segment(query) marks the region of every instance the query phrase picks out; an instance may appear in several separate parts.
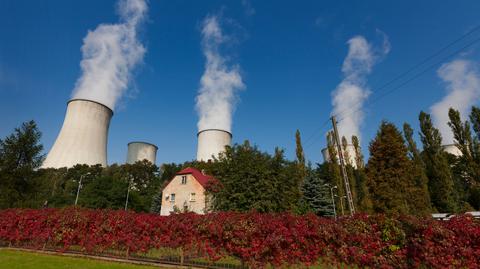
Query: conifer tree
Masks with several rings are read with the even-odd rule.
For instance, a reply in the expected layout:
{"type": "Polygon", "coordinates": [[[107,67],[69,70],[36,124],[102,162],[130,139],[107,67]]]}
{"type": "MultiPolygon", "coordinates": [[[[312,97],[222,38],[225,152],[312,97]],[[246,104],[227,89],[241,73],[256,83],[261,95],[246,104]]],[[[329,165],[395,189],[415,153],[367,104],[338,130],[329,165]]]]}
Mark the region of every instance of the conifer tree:
{"type": "Polygon", "coordinates": [[[358,137],[354,135],[352,138],[352,142],[355,152],[355,161],[357,168],[353,172],[353,181],[355,181],[355,204],[358,212],[371,212],[372,208],[372,203],[368,189],[367,183],[368,179],[365,171],[365,167],[363,157],[363,155],[361,151],[358,137]]]}
{"type": "Polygon", "coordinates": [[[376,212],[389,213],[415,213],[416,210],[415,205],[411,203],[408,193],[416,190],[412,173],[412,165],[407,155],[407,149],[400,131],[391,123],[383,121],[374,139],[370,144],[370,158],[367,165],[367,173],[369,181],[369,189],[372,196],[373,207],[376,212]]]}
{"type": "Polygon", "coordinates": [[[363,155],[361,151],[359,140],[357,136],[353,135],[352,138],[352,142],[355,152],[355,160],[357,168],[363,168],[364,166],[364,159],[363,155]]]}
{"type": "Polygon", "coordinates": [[[330,175],[329,179],[329,183],[338,187],[337,191],[339,197],[343,197],[345,194],[345,190],[343,181],[341,175],[339,162],[338,158],[337,147],[333,134],[333,132],[327,132],[327,148],[330,160],[327,165],[329,175],[330,175]]]}
{"type": "Polygon", "coordinates": [[[302,187],[303,197],[311,211],[320,216],[334,216],[332,200],[329,187],[326,180],[321,177],[320,172],[320,168],[315,169],[308,169],[306,177],[304,183],[302,187]]]}
{"type": "Polygon", "coordinates": [[[421,132],[420,134],[423,145],[423,154],[422,154],[426,169],[426,173],[429,180],[428,182],[431,201],[434,207],[441,212],[456,212],[458,203],[455,194],[453,176],[448,162],[446,153],[442,150],[442,138],[438,129],[434,128],[430,115],[422,111],[419,116],[421,132]]]}
{"type": "Polygon", "coordinates": [[[15,129],[13,133],[4,139],[0,139],[0,208],[20,206],[22,202],[28,199],[27,196],[30,192],[31,183],[35,174],[34,170],[40,166],[43,160],[43,156],[41,152],[44,146],[40,144],[41,133],[34,121],[30,121],[22,123],[21,127],[15,129]]]}
{"type": "Polygon", "coordinates": [[[303,181],[306,175],[306,169],[305,156],[302,145],[300,132],[297,128],[295,136],[296,142],[296,155],[299,173],[301,178],[301,181],[303,181]]]}
{"type": "MultiPolygon", "coordinates": [[[[477,169],[476,174],[480,174],[480,107],[473,106],[470,115],[470,119],[474,133],[473,136],[472,156],[474,160],[477,165],[477,169]]],[[[480,177],[477,177],[474,183],[473,181],[474,186],[470,189],[469,198],[469,202],[476,210],[480,210],[480,177]]]]}
{"type": "Polygon", "coordinates": [[[414,190],[408,193],[410,202],[418,215],[423,215],[431,213],[431,206],[430,195],[428,191],[428,178],[425,169],[425,165],[420,155],[420,152],[417,147],[416,143],[413,138],[413,130],[408,123],[404,123],[403,127],[405,139],[407,144],[408,151],[410,160],[411,160],[412,175],[414,179],[414,190]]]}

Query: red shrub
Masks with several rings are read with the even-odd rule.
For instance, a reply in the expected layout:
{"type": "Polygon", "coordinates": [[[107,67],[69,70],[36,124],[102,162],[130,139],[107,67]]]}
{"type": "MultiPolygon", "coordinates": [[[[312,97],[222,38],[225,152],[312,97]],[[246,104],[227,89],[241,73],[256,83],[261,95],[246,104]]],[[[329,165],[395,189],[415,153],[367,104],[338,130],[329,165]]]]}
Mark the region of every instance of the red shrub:
{"type": "Polygon", "coordinates": [[[35,210],[25,209],[9,209],[0,211],[0,241],[15,246],[42,247],[47,243],[61,250],[66,250],[73,246],[79,247],[86,252],[101,252],[108,249],[135,252],[144,252],[158,248],[174,248],[206,255],[213,261],[227,255],[236,257],[255,268],[270,264],[274,265],[291,264],[312,264],[320,261],[336,265],[344,264],[375,268],[409,268],[413,267],[442,268],[476,268],[480,262],[480,223],[468,216],[457,217],[447,221],[436,221],[432,219],[421,219],[409,216],[394,218],[378,215],[359,215],[341,218],[337,221],[312,215],[297,216],[286,213],[282,214],[270,214],[221,212],[204,215],[188,214],[180,214],[167,217],[151,214],[138,214],[134,212],[68,208],[35,210]]]}

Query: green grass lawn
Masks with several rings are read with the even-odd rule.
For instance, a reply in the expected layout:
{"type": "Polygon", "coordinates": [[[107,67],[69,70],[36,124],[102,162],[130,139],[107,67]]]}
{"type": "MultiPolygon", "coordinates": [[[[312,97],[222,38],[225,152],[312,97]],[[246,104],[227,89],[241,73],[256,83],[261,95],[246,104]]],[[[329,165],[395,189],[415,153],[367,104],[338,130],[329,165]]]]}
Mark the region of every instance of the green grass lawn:
{"type": "Polygon", "coordinates": [[[126,264],[81,258],[59,256],[55,255],[41,254],[21,251],[0,249],[0,269],[75,269],[154,269],[152,268],[158,269],[161,267],[156,267],[126,264]]]}

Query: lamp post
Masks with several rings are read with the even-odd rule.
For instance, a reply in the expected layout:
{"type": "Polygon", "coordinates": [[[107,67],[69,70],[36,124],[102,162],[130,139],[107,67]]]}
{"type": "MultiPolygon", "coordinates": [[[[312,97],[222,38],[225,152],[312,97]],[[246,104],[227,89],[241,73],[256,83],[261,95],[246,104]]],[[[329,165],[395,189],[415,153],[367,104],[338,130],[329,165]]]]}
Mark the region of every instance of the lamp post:
{"type": "Polygon", "coordinates": [[[78,186],[77,191],[75,202],[75,206],[77,206],[78,201],[79,197],[79,193],[81,188],[82,188],[82,180],[84,177],[85,176],[90,174],[90,172],[87,173],[82,175],[81,174],[78,186]]]}
{"type": "Polygon", "coordinates": [[[324,186],[327,186],[330,190],[331,194],[331,198],[333,207],[334,216],[335,220],[337,219],[336,208],[335,203],[333,190],[339,188],[335,185],[336,186],[332,186],[329,184],[324,184],[324,186]]]}

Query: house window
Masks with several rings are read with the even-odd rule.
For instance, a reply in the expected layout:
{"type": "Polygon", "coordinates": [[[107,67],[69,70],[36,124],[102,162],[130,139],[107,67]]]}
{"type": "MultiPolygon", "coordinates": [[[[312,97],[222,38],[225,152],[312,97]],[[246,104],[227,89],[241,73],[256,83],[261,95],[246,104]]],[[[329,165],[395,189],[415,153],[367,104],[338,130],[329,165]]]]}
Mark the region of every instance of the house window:
{"type": "Polygon", "coordinates": [[[170,197],[168,194],[165,196],[165,200],[168,201],[170,197]]]}
{"type": "Polygon", "coordinates": [[[175,195],[173,192],[170,196],[170,201],[173,202],[175,201],[175,195]]]}
{"type": "Polygon", "coordinates": [[[187,176],[182,176],[181,179],[181,184],[183,184],[183,185],[187,183],[187,176]]]}
{"type": "Polygon", "coordinates": [[[195,193],[191,193],[190,196],[190,201],[193,202],[195,201],[195,197],[196,197],[195,193]]]}

